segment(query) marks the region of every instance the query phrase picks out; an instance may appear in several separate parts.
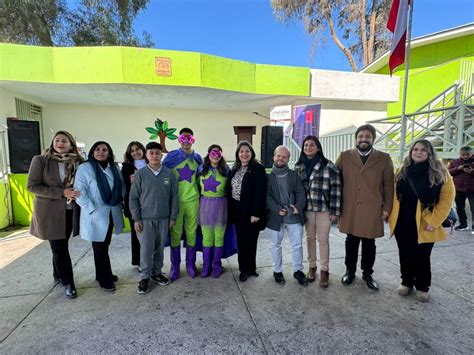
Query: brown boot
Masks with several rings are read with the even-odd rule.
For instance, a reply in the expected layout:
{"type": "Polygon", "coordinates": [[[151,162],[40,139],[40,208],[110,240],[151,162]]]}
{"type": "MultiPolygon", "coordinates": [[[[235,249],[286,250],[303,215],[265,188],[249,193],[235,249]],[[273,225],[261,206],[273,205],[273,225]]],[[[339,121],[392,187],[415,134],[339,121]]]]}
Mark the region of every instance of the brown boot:
{"type": "Polygon", "coordinates": [[[317,268],[315,267],[310,267],[308,272],[307,275],[307,280],[310,282],[314,282],[316,278],[316,274],[317,268]]]}
{"type": "Polygon", "coordinates": [[[319,286],[323,288],[327,288],[328,287],[329,277],[329,272],[327,271],[321,270],[320,275],[320,279],[319,286]]]}

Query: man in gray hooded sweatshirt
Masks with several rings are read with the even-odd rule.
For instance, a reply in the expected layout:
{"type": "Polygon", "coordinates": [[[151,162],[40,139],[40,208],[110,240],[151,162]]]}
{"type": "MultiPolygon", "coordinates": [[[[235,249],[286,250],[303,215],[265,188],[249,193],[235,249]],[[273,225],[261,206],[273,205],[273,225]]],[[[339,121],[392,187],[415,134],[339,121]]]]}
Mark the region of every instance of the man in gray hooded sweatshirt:
{"type": "Polygon", "coordinates": [[[302,245],[303,231],[303,227],[305,220],[304,213],[304,209],[306,202],[306,196],[303,183],[295,171],[289,169],[288,164],[290,152],[286,146],[279,146],[275,149],[273,158],[274,164],[271,172],[268,176],[267,193],[267,224],[272,240],[273,274],[276,282],[280,284],[285,284],[285,279],[282,272],[282,252],[281,243],[286,230],[291,244],[292,252],[293,275],[300,285],[307,286],[308,282],[306,276],[303,272],[303,249],[302,245]]]}

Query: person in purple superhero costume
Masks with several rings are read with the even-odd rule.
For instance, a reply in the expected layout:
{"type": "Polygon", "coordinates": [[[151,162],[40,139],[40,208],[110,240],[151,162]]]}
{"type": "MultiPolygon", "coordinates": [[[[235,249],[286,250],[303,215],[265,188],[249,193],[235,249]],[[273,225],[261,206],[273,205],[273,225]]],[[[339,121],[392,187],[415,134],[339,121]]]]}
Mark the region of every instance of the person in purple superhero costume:
{"type": "Polygon", "coordinates": [[[184,128],[180,130],[178,140],[182,148],[169,152],[163,162],[163,165],[173,170],[178,181],[179,207],[179,211],[176,223],[171,229],[171,248],[170,252],[171,268],[169,275],[171,281],[177,280],[180,276],[180,266],[181,258],[180,249],[182,233],[184,228],[186,239],[186,268],[188,275],[192,278],[197,277],[196,260],[196,231],[198,222],[199,200],[199,195],[198,186],[196,180],[198,168],[202,163],[202,159],[200,155],[193,150],[192,146],[195,141],[193,135],[193,131],[189,128],[184,128]]]}

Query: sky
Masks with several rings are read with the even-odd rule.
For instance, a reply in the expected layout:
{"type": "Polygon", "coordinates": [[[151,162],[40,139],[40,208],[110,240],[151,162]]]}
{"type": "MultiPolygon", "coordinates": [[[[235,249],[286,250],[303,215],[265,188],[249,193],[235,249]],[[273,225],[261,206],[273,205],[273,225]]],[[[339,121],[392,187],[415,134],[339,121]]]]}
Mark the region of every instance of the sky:
{"type": "MultiPolygon", "coordinates": [[[[305,32],[303,24],[299,22],[287,24],[278,21],[274,15],[269,0],[150,0],[148,8],[137,17],[135,28],[137,34],[146,31],[152,34],[156,48],[198,52],[257,63],[298,66],[334,70],[350,70],[350,66],[342,53],[330,39],[325,42],[324,46],[312,51],[313,41],[305,32]]],[[[414,0],[413,37],[417,37],[474,21],[474,0],[414,0]]]]}

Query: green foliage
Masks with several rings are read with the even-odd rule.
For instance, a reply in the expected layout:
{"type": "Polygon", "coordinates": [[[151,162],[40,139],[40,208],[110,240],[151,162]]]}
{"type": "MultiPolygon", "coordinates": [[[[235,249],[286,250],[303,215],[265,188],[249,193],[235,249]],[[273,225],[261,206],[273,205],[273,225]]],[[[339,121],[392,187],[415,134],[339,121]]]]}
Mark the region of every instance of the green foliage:
{"type": "Polygon", "coordinates": [[[150,47],[154,45],[149,34],[144,33],[142,39],[136,36],[133,29],[133,22],[140,10],[146,7],[148,0],[82,0],[79,5],[74,14],[70,13],[68,17],[68,21],[71,35],[71,39],[74,45],[97,45],[106,46],[115,45],[139,47],[150,47]]]}
{"type": "Polygon", "coordinates": [[[78,46],[113,45],[150,47],[154,45],[150,34],[145,32],[140,37],[136,35],[133,29],[133,23],[140,11],[145,9],[150,0],[80,0],[75,7],[72,2],[64,0],[0,0],[0,42],[49,46],[78,46]]]}
{"type": "Polygon", "coordinates": [[[0,42],[48,46],[52,46],[56,43],[62,43],[66,24],[67,7],[65,0],[0,0],[0,42]]]}
{"type": "Polygon", "coordinates": [[[155,121],[155,127],[146,127],[145,130],[149,133],[151,134],[150,139],[156,139],[161,134],[166,138],[170,139],[171,140],[175,140],[178,138],[174,133],[176,130],[176,128],[168,128],[168,122],[166,121],[162,121],[161,119],[157,118],[155,121]]]}

